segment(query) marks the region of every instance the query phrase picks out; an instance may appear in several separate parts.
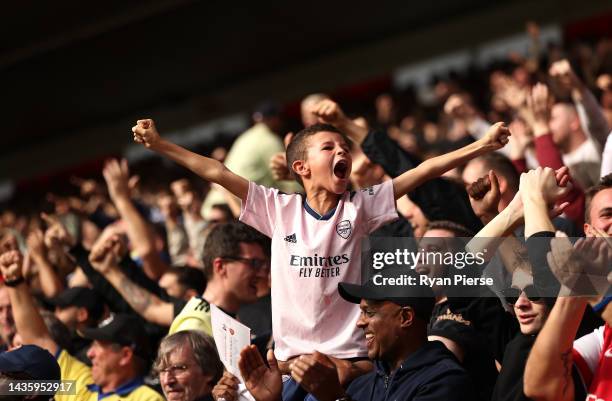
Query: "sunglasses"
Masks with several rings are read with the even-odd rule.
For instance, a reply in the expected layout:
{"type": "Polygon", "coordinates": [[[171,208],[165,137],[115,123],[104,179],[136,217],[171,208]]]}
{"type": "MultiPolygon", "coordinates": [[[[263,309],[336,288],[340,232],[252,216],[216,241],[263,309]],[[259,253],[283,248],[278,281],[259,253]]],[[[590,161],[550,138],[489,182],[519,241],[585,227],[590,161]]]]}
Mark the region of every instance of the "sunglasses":
{"type": "Polygon", "coordinates": [[[261,269],[265,267],[267,267],[267,260],[254,258],[232,257],[224,257],[221,259],[232,261],[238,261],[247,265],[254,269],[261,269]]]}
{"type": "Polygon", "coordinates": [[[508,304],[513,305],[516,303],[522,292],[524,292],[529,301],[535,302],[540,301],[542,297],[534,285],[529,285],[522,289],[515,288],[509,288],[502,290],[502,294],[508,304]]]}

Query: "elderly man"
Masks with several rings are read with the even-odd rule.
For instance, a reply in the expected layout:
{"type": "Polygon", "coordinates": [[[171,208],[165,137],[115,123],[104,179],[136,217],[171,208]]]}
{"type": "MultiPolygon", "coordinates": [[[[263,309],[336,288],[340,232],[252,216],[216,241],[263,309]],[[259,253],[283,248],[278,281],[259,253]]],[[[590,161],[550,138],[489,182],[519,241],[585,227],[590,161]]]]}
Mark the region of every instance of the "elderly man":
{"type": "MultiPolygon", "coordinates": [[[[37,309],[22,274],[22,255],[17,251],[9,251],[0,255],[0,269],[9,292],[17,329],[24,343],[38,345],[57,357],[63,380],[75,380],[77,399],[84,401],[104,399],[108,401],[120,400],[149,401],[159,401],[164,400],[159,394],[144,384],[143,377],[148,367],[146,343],[147,339],[139,320],[127,315],[113,315],[101,323],[99,327],[83,329],[82,334],[93,341],[87,355],[92,362],[91,369],[60,348],[52,338],[37,309]]],[[[74,395],[61,394],[56,396],[56,401],[75,400],[74,395]]]]}
{"type": "Polygon", "coordinates": [[[188,330],[173,334],[163,339],[160,345],[155,365],[155,369],[159,374],[160,383],[165,396],[168,401],[200,401],[209,400],[212,389],[223,373],[223,366],[217,353],[213,338],[199,331],[188,330]]]}
{"type": "MultiPolygon", "coordinates": [[[[364,400],[372,401],[390,399],[413,400],[473,400],[471,383],[466,373],[442,343],[427,340],[427,326],[434,304],[434,296],[429,286],[379,286],[371,280],[364,285],[341,283],[338,288],[341,296],[349,302],[360,304],[361,316],[356,324],[364,331],[369,359],[374,361],[375,369],[371,372],[356,378],[345,391],[340,384],[337,371],[333,363],[326,355],[316,352],[311,355],[303,355],[294,361],[291,368],[293,378],[305,389],[320,401],[347,400],[364,400]]],[[[239,366],[247,388],[257,401],[280,400],[281,378],[273,352],[268,353],[268,369],[255,347],[251,346],[242,350],[239,366]]],[[[380,273],[387,278],[396,278],[411,272],[403,268],[391,268],[380,273]]]]}

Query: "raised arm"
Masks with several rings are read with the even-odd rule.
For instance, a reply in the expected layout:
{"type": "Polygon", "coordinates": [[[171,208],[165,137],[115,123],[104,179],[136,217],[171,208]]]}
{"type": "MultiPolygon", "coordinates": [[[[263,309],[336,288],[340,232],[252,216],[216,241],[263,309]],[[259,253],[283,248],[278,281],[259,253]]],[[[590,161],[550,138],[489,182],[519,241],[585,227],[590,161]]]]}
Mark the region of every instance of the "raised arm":
{"type": "Polygon", "coordinates": [[[171,159],[187,168],[206,180],[221,185],[245,203],[248,191],[248,181],[245,179],[233,173],[220,162],[211,158],[199,155],[166,140],[160,137],[153,120],[147,119],[143,120],[138,120],[136,125],[132,128],[135,141],[160,154],[171,159]]]}
{"type": "Polygon", "coordinates": [[[121,270],[119,266],[122,245],[117,235],[112,235],[106,238],[102,237],[95,243],[89,256],[89,261],[94,268],[108,280],[135,312],[139,314],[146,320],[159,325],[166,326],[170,326],[174,316],[174,308],[172,303],[162,301],[161,299],[149,291],[130,280],[121,270]]]}
{"type": "Polygon", "coordinates": [[[521,175],[520,186],[519,188],[524,211],[525,227],[525,238],[528,238],[534,234],[543,231],[554,232],[555,229],[548,214],[548,209],[558,200],[567,194],[569,190],[567,183],[569,179],[569,175],[567,175],[567,169],[563,169],[565,174],[558,182],[555,171],[550,168],[543,168],[539,167],[521,175]]]}
{"type": "Polygon", "coordinates": [[[325,99],[318,103],[316,107],[313,111],[313,114],[318,117],[320,121],[333,125],[344,133],[357,144],[361,145],[368,133],[368,129],[357,124],[354,121],[347,117],[337,103],[330,99],[325,99]]]}
{"type": "Polygon", "coordinates": [[[575,105],[584,128],[599,144],[603,148],[608,134],[610,130],[608,123],[595,97],[585,84],[580,80],[573,70],[568,60],[564,59],[556,62],[552,64],[549,70],[549,74],[566,90],[570,92],[575,105]]]}
{"type": "Polygon", "coordinates": [[[421,184],[426,181],[440,176],[451,169],[461,165],[474,158],[489,152],[500,149],[507,143],[510,133],[508,129],[500,122],[493,125],[485,135],[484,137],[462,148],[446,154],[426,160],[416,167],[403,173],[399,176],[393,179],[394,193],[396,199],[404,195],[421,184]]]}
{"type": "Polygon", "coordinates": [[[39,269],[40,282],[41,288],[45,297],[50,298],[57,296],[64,289],[64,285],[62,281],[58,276],[48,258],[44,243],[44,235],[41,230],[35,229],[28,235],[27,240],[28,251],[31,257],[39,269]]]}
{"type": "MultiPolygon", "coordinates": [[[[496,174],[491,169],[487,176],[482,177],[467,187],[468,192],[473,210],[485,225],[468,244],[466,248],[472,252],[482,252],[488,249],[487,258],[491,259],[496,253],[490,251],[497,249],[505,268],[511,275],[517,268],[529,273],[531,269],[527,256],[527,252],[524,245],[514,236],[513,231],[522,220],[523,214],[521,203],[514,199],[502,212],[498,212],[499,203],[501,195],[496,174]]],[[[488,265],[495,269],[497,265],[488,265]]]]}
{"type": "Polygon", "coordinates": [[[103,170],[103,175],[106,181],[110,196],[121,217],[125,222],[126,231],[133,248],[142,259],[144,270],[148,277],[157,281],[168,268],[167,264],[163,262],[156,249],[152,233],[146,221],[137,210],[130,199],[130,191],[128,183],[129,179],[129,172],[127,162],[125,159],[120,162],[116,160],[111,160],[107,162],[103,170]]]}
{"type": "Polygon", "coordinates": [[[539,401],[574,401],[574,384],[572,374],[572,355],[573,341],[581,321],[587,303],[583,298],[573,297],[559,297],[556,302],[543,328],[540,332],[531,351],[525,368],[524,381],[524,394],[531,399],[539,401]]]}
{"type": "Polygon", "coordinates": [[[46,349],[54,356],[57,352],[59,347],[52,338],[36,306],[28,287],[23,278],[22,271],[23,257],[18,251],[9,251],[0,255],[0,269],[8,290],[10,300],[17,331],[21,336],[24,344],[34,344],[46,349]]]}
{"type": "MultiPolygon", "coordinates": [[[[574,247],[580,252],[574,252],[567,236],[552,239],[550,252],[547,258],[549,266],[562,285],[562,292],[571,295],[558,297],[530,353],[525,369],[524,382],[524,391],[527,396],[535,400],[552,401],[568,401],[574,399],[574,380],[572,375],[573,353],[573,343],[584,313],[588,299],[580,296],[584,294],[584,281],[579,277],[590,270],[608,273],[610,250],[606,242],[602,241],[591,248],[595,253],[588,252],[584,245],[600,238],[588,238],[577,242],[574,247]],[[587,265],[593,265],[594,267],[587,268],[587,265]]],[[[607,284],[606,276],[602,274],[603,284],[607,284]]]]}

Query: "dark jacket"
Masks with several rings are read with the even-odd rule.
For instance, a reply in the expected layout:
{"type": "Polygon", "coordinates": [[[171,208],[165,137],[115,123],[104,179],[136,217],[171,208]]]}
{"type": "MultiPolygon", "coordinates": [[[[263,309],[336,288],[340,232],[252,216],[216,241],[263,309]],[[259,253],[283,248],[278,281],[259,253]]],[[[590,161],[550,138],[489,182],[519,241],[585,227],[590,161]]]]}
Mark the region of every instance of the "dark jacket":
{"type": "Polygon", "coordinates": [[[375,370],[354,380],[347,389],[347,393],[353,401],[397,401],[418,400],[445,401],[474,400],[472,384],[465,371],[459,364],[452,353],[440,342],[434,341],[426,343],[414,353],[408,357],[396,371],[391,374],[385,363],[375,360],[375,370]]]}

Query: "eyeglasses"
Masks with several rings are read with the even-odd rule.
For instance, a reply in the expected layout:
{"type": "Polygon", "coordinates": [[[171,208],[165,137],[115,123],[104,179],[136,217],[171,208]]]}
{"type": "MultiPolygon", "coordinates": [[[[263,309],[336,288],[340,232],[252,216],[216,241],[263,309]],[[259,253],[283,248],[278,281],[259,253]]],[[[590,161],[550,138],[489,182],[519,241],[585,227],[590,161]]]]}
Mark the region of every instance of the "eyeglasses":
{"type": "Polygon", "coordinates": [[[252,268],[257,270],[260,269],[267,267],[267,260],[255,258],[232,257],[227,256],[229,257],[222,257],[222,259],[241,262],[246,264],[252,268]]]}
{"type": "Polygon", "coordinates": [[[189,367],[186,365],[172,365],[170,366],[165,368],[158,371],[160,376],[163,374],[170,374],[174,377],[182,376],[182,375],[186,373],[189,367]]]}
{"type": "Polygon", "coordinates": [[[535,302],[540,301],[542,297],[537,289],[534,285],[529,285],[522,289],[515,288],[509,288],[502,290],[502,294],[508,304],[512,305],[516,304],[520,295],[524,292],[529,301],[535,302]]]}

